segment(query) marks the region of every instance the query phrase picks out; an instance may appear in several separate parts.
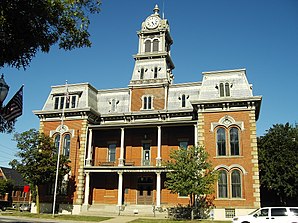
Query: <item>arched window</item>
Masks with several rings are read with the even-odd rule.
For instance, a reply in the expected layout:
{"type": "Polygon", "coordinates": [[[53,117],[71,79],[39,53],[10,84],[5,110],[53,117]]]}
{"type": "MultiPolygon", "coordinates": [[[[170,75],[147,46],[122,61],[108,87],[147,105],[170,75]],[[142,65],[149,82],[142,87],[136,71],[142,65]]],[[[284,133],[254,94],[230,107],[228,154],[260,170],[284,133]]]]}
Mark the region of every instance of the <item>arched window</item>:
{"type": "Polygon", "coordinates": [[[154,41],[153,39],[153,52],[158,52],[159,48],[159,42],[156,38],[154,41]]]}
{"type": "Polygon", "coordinates": [[[56,134],[54,137],[54,145],[56,149],[57,154],[58,153],[60,142],[60,134],[56,134]]]}
{"type": "Polygon", "coordinates": [[[239,152],[239,132],[238,128],[234,127],[233,126],[230,130],[230,147],[231,155],[237,155],[241,154],[239,152]]]}
{"type": "Polygon", "coordinates": [[[63,145],[63,155],[69,157],[70,153],[70,136],[71,135],[67,134],[64,136],[63,145]]]}
{"type": "Polygon", "coordinates": [[[181,102],[182,102],[181,106],[184,107],[186,106],[186,97],[184,93],[181,97],[181,102]]]}
{"type": "Polygon", "coordinates": [[[219,171],[218,188],[218,197],[221,198],[227,198],[228,196],[228,191],[227,176],[227,172],[225,170],[221,170],[219,171]]]}
{"type": "Polygon", "coordinates": [[[230,96],[230,88],[229,83],[225,83],[225,96],[230,96]]]}
{"type": "Polygon", "coordinates": [[[223,128],[218,128],[217,131],[217,155],[220,156],[225,156],[226,154],[226,138],[225,129],[223,128]]]}
{"type": "Polygon", "coordinates": [[[145,52],[151,52],[151,41],[150,40],[146,40],[145,43],[145,52]]]}
{"type": "Polygon", "coordinates": [[[219,87],[220,89],[220,97],[224,97],[224,87],[223,83],[220,83],[219,87]]]}
{"type": "Polygon", "coordinates": [[[232,194],[232,198],[241,198],[241,175],[239,170],[233,170],[231,176],[231,180],[232,194]]]}
{"type": "Polygon", "coordinates": [[[220,97],[229,97],[230,95],[230,85],[227,81],[227,83],[220,83],[219,86],[219,93],[220,97]]]}

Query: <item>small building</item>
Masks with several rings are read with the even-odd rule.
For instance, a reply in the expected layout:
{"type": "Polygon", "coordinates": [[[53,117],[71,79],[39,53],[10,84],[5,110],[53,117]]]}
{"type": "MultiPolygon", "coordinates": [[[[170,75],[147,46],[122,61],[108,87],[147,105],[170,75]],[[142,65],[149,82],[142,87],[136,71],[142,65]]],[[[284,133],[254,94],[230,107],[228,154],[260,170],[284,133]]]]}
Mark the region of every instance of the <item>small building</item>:
{"type": "MultiPolygon", "coordinates": [[[[97,89],[88,83],[82,83],[57,86],[53,86],[49,95],[42,109],[34,112],[40,119],[40,131],[52,136],[58,148],[62,136],[62,153],[71,159],[71,173],[61,183],[60,192],[57,199],[61,211],[67,209],[74,213],[78,213],[97,207],[124,210],[142,210],[139,208],[146,206],[151,209],[152,204],[160,210],[179,204],[189,204],[189,197],[171,193],[164,186],[167,171],[162,162],[169,159],[170,150],[190,146],[203,145],[209,154],[215,169],[219,171],[219,178],[215,185],[215,206],[214,215],[215,219],[227,219],[239,214],[248,212],[260,206],[259,176],[256,131],[256,122],[259,117],[261,97],[253,95],[252,86],[248,81],[245,69],[215,71],[202,73],[202,81],[175,84],[173,71],[175,67],[170,53],[173,41],[168,20],[160,17],[158,5],[154,7],[154,12],[143,21],[137,34],[139,39],[138,52],[134,56],[135,64],[128,87],[111,89],[97,89]]],[[[51,195],[42,197],[44,204],[51,205],[51,195]]]]}
{"type": "Polygon", "coordinates": [[[12,207],[18,207],[22,204],[31,202],[31,196],[30,191],[28,192],[24,192],[24,186],[26,186],[26,184],[23,179],[23,178],[19,172],[13,169],[5,167],[0,167],[0,179],[9,180],[13,183],[13,187],[10,195],[8,192],[2,199],[0,194],[0,199],[4,200],[8,200],[11,204],[12,207]]]}

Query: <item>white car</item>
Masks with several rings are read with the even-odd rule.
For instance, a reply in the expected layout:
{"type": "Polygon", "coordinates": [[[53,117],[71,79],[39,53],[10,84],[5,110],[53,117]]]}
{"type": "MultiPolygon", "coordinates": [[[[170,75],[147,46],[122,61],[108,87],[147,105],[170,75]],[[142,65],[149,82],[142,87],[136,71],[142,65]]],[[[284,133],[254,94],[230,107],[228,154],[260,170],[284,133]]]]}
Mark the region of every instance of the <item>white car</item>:
{"type": "Polygon", "coordinates": [[[232,222],[235,223],[298,223],[298,207],[264,207],[256,210],[248,215],[244,216],[240,216],[234,217],[232,222]]]}

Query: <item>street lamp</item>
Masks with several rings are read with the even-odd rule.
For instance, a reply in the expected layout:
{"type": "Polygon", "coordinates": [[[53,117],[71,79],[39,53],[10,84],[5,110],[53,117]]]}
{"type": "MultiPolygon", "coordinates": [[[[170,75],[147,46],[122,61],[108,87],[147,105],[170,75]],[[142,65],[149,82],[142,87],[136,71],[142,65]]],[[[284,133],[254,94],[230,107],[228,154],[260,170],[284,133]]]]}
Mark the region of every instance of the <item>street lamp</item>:
{"type": "Polygon", "coordinates": [[[4,75],[2,73],[0,80],[0,111],[2,111],[2,105],[4,101],[7,96],[9,90],[9,86],[6,83],[4,79],[4,75]]]}

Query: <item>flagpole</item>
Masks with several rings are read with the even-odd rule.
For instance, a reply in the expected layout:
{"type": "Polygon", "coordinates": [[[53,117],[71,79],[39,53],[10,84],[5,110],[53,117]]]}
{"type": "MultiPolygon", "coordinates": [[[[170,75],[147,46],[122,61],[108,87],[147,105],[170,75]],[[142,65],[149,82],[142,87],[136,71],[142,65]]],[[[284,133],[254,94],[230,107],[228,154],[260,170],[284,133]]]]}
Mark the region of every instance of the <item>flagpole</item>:
{"type": "Polygon", "coordinates": [[[58,181],[59,172],[60,158],[61,151],[63,147],[62,146],[63,141],[62,138],[63,129],[64,123],[64,119],[65,107],[67,98],[66,94],[68,94],[67,81],[66,79],[66,85],[65,83],[66,90],[65,99],[62,110],[61,121],[59,132],[60,137],[59,142],[58,154],[56,170],[55,185],[54,189],[53,206],[52,214],[53,218],[55,215],[56,197],[57,193],[58,181]]]}

